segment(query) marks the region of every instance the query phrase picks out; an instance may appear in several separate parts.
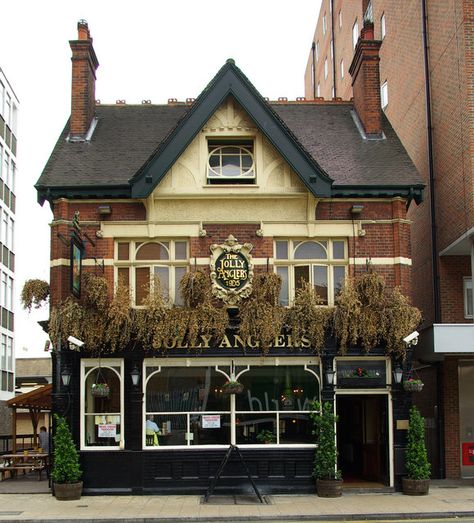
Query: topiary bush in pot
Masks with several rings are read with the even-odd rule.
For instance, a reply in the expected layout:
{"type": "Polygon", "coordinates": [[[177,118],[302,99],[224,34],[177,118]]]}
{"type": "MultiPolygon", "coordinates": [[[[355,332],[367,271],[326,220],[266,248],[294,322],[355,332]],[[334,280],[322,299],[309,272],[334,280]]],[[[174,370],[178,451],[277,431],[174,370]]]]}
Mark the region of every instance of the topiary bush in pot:
{"type": "Polygon", "coordinates": [[[53,484],[53,489],[55,497],[59,500],[73,500],[80,499],[82,491],[82,482],[80,480],[82,473],[79,462],[79,456],[68,425],[66,419],[55,414],[56,424],[56,430],[53,440],[54,444],[53,453],[53,465],[51,473],[51,477],[53,484]]]}
{"type": "Polygon", "coordinates": [[[335,425],[338,419],[334,412],[332,403],[328,402],[321,403],[316,401],[312,403],[310,416],[314,425],[313,435],[315,435],[317,447],[315,453],[313,475],[316,480],[317,493],[321,497],[339,497],[342,493],[342,485],[341,472],[337,467],[337,459],[338,455],[336,443],[335,425]]]}
{"type": "Polygon", "coordinates": [[[405,465],[408,477],[402,478],[403,492],[409,495],[424,495],[429,493],[429,482],[431,467],[427,455],[425,440],[424,419],[419,412],[416,406],[412,406],[410,412],[407,447],[405,454],[405,465]]]}

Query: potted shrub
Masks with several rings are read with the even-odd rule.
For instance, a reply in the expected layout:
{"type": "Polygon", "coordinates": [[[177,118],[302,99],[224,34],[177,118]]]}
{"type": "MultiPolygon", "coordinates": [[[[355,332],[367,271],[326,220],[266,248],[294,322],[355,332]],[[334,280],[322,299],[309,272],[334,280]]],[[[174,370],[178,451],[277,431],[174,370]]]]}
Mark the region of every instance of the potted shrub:
{"type": "Polygon", "coordinates": [[[341,472],[337,467],[337,458],[338,454],[336,446],[335,424],[338,419],[334,413],[332,403],[328,402],[321,403],[317,401],[312,403],[310,416],[314,425],[313,433],[316,437],[317,446],[315,452],[313,476],[315,477],[316,481],[317,494],[321,497],[340,497],[342,493],[342,485],[341,472]]]}
{"type": "Polygon", "coordinates": [[[268,444],[275,443],[276,441],[276,437],[273,431],[272,431],[265,429],[259,432],[256,438],[258,442],[268,444]]]}
{"type": "Polygon", "coordinates": [[[405,454],[405,465],[407,473],[407,477],[402,478],[403,493],[409,495],[426,495],[429,491],[430,465],[428,461],[427,453],[425,444],[424,423],[424,419],[420,414],[417,407],[413,406],[410,410],[410,417],[409,421],[407,446],[405,454]]]}
{"type": "Polygon", "coordinates": [[[57,423],[56,427],[56,431],[53,439],[54,443],[53,456],[53,467],[51,473],[51,477],[53,484],[53,492],[57,500],[75,500],[80,499],[82,491],[83,482],[79,480],[82,474],[79,463],[79,457],[67,423],[64,418],[55,415],[57,423]]]}

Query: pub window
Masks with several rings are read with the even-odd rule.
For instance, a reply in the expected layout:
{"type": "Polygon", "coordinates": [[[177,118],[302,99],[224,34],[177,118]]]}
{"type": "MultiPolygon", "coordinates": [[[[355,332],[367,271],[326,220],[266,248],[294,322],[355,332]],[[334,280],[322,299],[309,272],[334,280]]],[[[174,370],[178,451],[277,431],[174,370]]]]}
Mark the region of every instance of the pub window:
{"type": "Polygon", "coordinates": [[[109,360],[94,360],[84,359],[81,363],[81,381],[82,413],[81,442],[81,448],[98,448],[102,449],[107,448],[115,449],[124,447],[123,434],[123,412],[124,408],[123,393],[123,360],[119,359],[109,360]],[[96,395],[94,389],[99,387],[103,388],[104,384],[108,387],[108,394],[96,395]]]}
{"type": "Polygon", "coordinates": [[[344,240],[321,240],[306,241],[286,240],[276,240],[275,245],[275,269],[282,279],[282,286],[280,296],[280,303],[286,306],[290,305],[294,299],[296,291],[306,282],[312,284],[321,299],[321,305],[334,305],[334,300],[342,286],[345,277],[348,260],[347,246],[344,240]]]}
{"type": "Polygon", "coordinates": [[[188,262],[188,243],[184,240],[163,240],[161,241],[117,241],[116,248],[115,264],[116,268],[116,281],[122,280],[126,284],[130,286],[134,306],[141,306],[148,295],[149,291],[154,291],[158,279],[162,294],[174,305],[184,305],[179,289],[180,282],[187,270],[188,262]]]}
{"type": "Polygon", "coordinates": [[[238,380],[244,387],[243,393],[235,396],[235,404],[222,390],[232,363],[221,360],[219,364],[204,366],[200,361],[185,367],[178,361],[168,360],[167,366],[157,366],[155,361],[146,366],[145,414],[143,432],[143,443],[146,448],[197,446],[260,445],[270,443],[277,445],[312,445],[314,441],[309,415],[311,402],[320,398],[319,366],[311,364],[276,365],[272,358],[267,358],[264,365],[257,359],[248,358],[244,364],[240,361],[235,369],[238,380]]]}
{"type": "Polygon", "coordinates": [[[224,141],[215,141],[213,140],[208,142],[208,153],[207,176],[208,184],[255,184],[255,179],[254,145],[252,140],[224,141]]]}
{"type": "Polygon", "coordinates": [[[472,296],[473,289],[472,282],[472,278],[464,278],[463,282],[464,302],[464,317],[467,319],[473,319],[473,294],[472,296]]]}

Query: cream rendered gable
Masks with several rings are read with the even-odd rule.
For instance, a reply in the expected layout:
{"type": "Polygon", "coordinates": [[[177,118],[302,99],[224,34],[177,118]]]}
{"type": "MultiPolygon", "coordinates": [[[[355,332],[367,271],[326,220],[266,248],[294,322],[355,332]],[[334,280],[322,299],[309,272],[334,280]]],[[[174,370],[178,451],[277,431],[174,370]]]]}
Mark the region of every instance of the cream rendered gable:
{"type": "Polygon", "coordinates": [[[308,203],[313,209],[312,216],[314,217],[315,198],[308,198],[308,191],[301,181],[258,129],[245,111],[230,96],[218,109],[172,167],[147,201],[148,220],[152,222],[195,221],[203,222],[242,221],[263,222],[275,220],[275,211],[278,210],[279,221],[306,221],[308,217],[308,203]],[[238,139],[253,139],[256,170],[256,184],[207,185],[208,139],[236,138],[238,139]]]}

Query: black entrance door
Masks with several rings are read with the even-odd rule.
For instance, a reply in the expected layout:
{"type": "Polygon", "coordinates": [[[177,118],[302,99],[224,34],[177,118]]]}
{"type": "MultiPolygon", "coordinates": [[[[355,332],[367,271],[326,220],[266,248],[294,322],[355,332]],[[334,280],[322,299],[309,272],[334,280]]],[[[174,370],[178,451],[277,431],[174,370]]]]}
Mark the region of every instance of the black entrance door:
{"type": "Polygon", "coordinates": [[[337,429],[337,440],[339,455],[339,464],[345,484],[370,482],[388,485],[388,442],[387,395],[355,395],[338,395],[337,400],[337,412],[339,416],[339,421],[337,429]]]}

